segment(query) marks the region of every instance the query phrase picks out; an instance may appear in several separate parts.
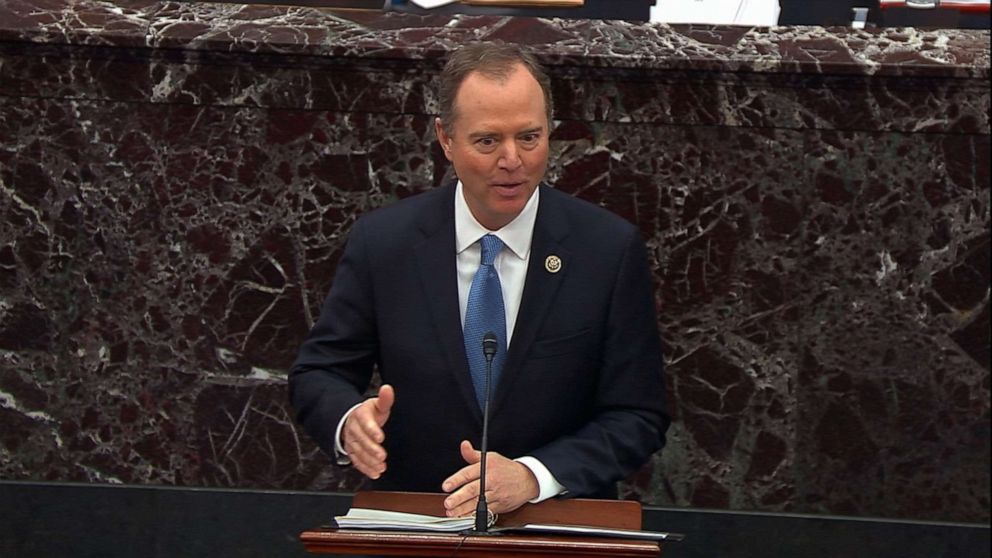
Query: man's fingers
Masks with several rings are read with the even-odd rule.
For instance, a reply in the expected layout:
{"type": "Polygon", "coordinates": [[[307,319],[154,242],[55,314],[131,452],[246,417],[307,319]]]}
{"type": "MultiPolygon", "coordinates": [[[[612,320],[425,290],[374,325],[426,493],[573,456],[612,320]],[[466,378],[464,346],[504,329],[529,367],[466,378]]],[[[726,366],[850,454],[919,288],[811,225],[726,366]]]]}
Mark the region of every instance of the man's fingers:
{"type": "Polygon", "coordinates": [[[351,460],[354,466],[364,473],[375,472],[380,474],[385,471],[386,454],[384,449],[379,446],[374,446],[370,449],[357,444],[347,444],[345,449],[351,460]]]}
{"type": "Polygon", "coordinates": [[[475,498],[454,508],[446,511],[446,516],[451,517],[463,517],[472,515],[476,512],[477,505],[475,498]]]}
{"type": "Polygon", "coordinates": [[[477,479],[460,486],[444,500],[444,506],[446,510],[446,514],[451,517],[466,515],[475,511],[480,486],[477,479]]]}
{"type": "Polygon", "coordinates": [[[352,457],[353,462],[357,458],[365,461],[384,461],[386,458],[386,452],[384,448],[359,430],[353,434],[351,433],[347,436],[344,448],[347,454],[352,457]]]}
{"type": "MultiPolygon", "coordinates": [[[[539,495],[539,486],[532,472],[525,465],[507,458],[496,452],[490,452],[487,457],[486,499],[490,510],[497,513],[512,511],[539,495]]],[[[481,468],[479,464],[480,456],[474,449],[470,443],[466,441],[460,447],[463,458],[473,463],[464,467],[444,481],[442,489],[451,494],[443,501],[448,516],[461,516],[471,513],[475,510],[480,486],[479,477],[481,468]]]]}
{"type": "Polygon", "coordinates": [[[444,480],[441,487],[444,492],[453,492],[467,484],[478,479],[480,474],[480,467],[476,464],[472,464],[464,467],[444,480]]]}
{"type": "Polygon", "coordinates": [[[460,451],[463,458],[469,464],[447,478],[442,484],[442,490],[449,493],[457,490],[467,484],[479,478],[480,474],[480,468],[478,464],[481,460],[481,454],[475,450],[469,441],[463,440],[460,445],[460,451]]]}
{"type": "Polygon", "coordinates": [[[357,445],[347,445],[345,449],[352,461],[352,465],[362,473],[373,479],[377,479],[386,470],[385,451],[379,445],[369,452],[364,446],[357,445]]]}
{"type": "Polygon", "coordinates": [[[367,408],[367,412],[363,412],[357,417],[359,420],[358,426],[365,438],[378,445],[384,441],[385,435],[381,427],[384,422],[380,424],[375,407],[374,400],[370,400],[365,404],[367,408]]]}
{"type": "Polygon", "coordinates": [[[353,466],[360,472],[367,477],[374,480],[378,479],[385,471],[385,463],[372,464],[368,464],[356,461],[353,461],[353,466]]]}
{"type": "MultiPolygon", "coordinates": [[[[376,397],[366,401],[349,416],[344,427],[344,449],[351,459],[354,467],[369,478],[378,479],[386,469],[386,452],[381,444],[386,438],[381,426],[385,422],[385,418],[377,416],[376,397]]],[[[392,400],[392,394],[388,393],[387,399],[392,400]]]]}
{"type": "Polygon", "coordinates": [[[371,444],[377,445],[384,441],[385,436],[377,417],[375,407],[375,399],[369,399],[362,404],[349,418],[349,423],[354,418],[354,427],[351,433],[355,434],[356,440],[362,445],[367,447],[371,444]]]}
{"type": "Polygon", "coordinates": [[[377,479],[386,471],[386,451],[381,445],[385,439],[385,434],[382,428],[388,419],[395,397],[395,393],[392,387],[388,384],[381,386],[377,397],[368,399],[356,408],[347,418],[343,431],[343,448],[352,461],[352,466],[369,478],[377,479]]]}
{"type": "Polygon", "coordinates": [[[463,440],[460,445],[460,452],[463,458],[468,464],[445,480],[442,485],[442,490],[451,493],[443,502],[448,516],[460,516],[469,514],[475,511],[476,503],[480,486],[479,482],[481,453],[475,450],[469,441],[463,440]]]}

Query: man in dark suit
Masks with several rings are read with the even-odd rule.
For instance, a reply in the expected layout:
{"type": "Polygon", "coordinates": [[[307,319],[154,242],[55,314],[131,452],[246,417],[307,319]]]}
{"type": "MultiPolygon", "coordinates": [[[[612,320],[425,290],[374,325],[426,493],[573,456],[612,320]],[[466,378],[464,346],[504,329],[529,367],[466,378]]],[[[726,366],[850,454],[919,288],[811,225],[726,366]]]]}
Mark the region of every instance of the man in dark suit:
{"type": "Polygon", "coordinates": [[[356,467],[382,490],[445,491],[448,515],[464,515],[474,511],[477,498],[484,394],[483,332],[495,332],[499,346],[494,360],[486,494],[491,509],[500,513],[554,496],[616,497],[615,483],[639,467],[662,446],[669,420],[665,413],[661,353],[645,246],[634,226],[601,208],[541,185],[548,161],[551,108],[550,81],[533,58],[514,46],[472,45],[454,53],[443,71],[436,133],[458,181],[372,212],[356,222],[321,313],[290,372],[290,397],[299,421],[325,451],[356,467]],[[362,399],[376,365],[383,382],[377,397],[362,399]]]}

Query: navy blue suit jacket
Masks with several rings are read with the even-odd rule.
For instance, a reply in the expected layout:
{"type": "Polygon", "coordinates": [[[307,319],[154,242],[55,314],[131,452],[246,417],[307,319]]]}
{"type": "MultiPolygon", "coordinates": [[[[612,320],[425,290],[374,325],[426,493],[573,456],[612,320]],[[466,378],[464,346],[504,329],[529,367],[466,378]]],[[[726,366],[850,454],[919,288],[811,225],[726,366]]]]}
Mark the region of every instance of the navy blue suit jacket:
{"type": "MultiPolygon", "coordinates": [[[[636,227],[603,209],[543,185],[521,305],[500,381],[494,388],[489,431],[490,450],[514,458],[529,454],[542,462],[572,496],[616,497],[615,483],[639,467],[662,446],[669,420],[665,413],[661,349],[645,248],[636,227]],[[547,271],[544,260],[554,254],[563,264],[557,274],[547,271]]],[[[465,465],[458,444],[464,438],[479,446],[483,417],[474,395],[463,342],[458,301],[452,183],[364,215],[353,228],[325,304],[290,373],[290,398],[298,419],[323,450],[333,456],[335,427],[345,412],[361,400],[376,364],[384,382],[395,386],[396,400],[386,427],[387,472],[372,485],[377,489],[439,492],[442,481],[465,465]]]]}

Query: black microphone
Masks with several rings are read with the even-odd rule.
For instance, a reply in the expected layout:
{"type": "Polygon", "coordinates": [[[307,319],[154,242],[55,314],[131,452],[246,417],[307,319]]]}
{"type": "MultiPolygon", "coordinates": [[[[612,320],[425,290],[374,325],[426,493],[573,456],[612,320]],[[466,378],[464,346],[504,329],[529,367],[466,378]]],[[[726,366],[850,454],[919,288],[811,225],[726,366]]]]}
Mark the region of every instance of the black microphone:
{"type": "Polygon", "coordinates": [[[490,331],[483,336],[482,347],[487,366],[485,394],[483,410],[483,432],[480,451],[481,457],[479,495],[477,503],[475,526],[474,534],[488,534],[488,507],[485,494],[486,486],[486,464],[488,444],[488,428],[492,367],[492,363],[498,349],[498,342],[495,334],[490,331]]]}
{"type": "Polygon", "coordinates": [[[482,345],[487,364],[491,365],[493,359],[498,349],[497,338],[493,332],[487,332],[483,338],[482,345]]]}

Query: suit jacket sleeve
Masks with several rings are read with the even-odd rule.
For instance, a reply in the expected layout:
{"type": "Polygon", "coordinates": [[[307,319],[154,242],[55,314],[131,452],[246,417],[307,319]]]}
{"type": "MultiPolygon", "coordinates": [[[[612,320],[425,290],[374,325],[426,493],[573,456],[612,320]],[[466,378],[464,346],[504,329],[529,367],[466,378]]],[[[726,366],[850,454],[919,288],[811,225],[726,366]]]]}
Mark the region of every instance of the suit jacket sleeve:
{"type": "Polygon", "coordinates": [[[664,445],[664,435],[670,421],[664,409],[663,363],[653,294],[645,247],[635,228],[631,227],[631,232],[614,281],[606,320],[596,396],[590,420],[575,431],[560,437],[532,452],[572,495],[606,495],[603,489],[633,473],[664,445]]]}
{"type": "Polygon", "coordinates": [[[327,455],[334,455],[334,435],[337,426],[346,411],[363,400],[363,394],[369,385],[378,347],[373,305],[373,296],[364,246],[364,228],[360,219],[353,228],[341,260],[338,264],[332,288],[323,305],[319,318],[301,348],[289,376],[289,389],[290,401],[297,414],[296,419],[327,455]]]}

